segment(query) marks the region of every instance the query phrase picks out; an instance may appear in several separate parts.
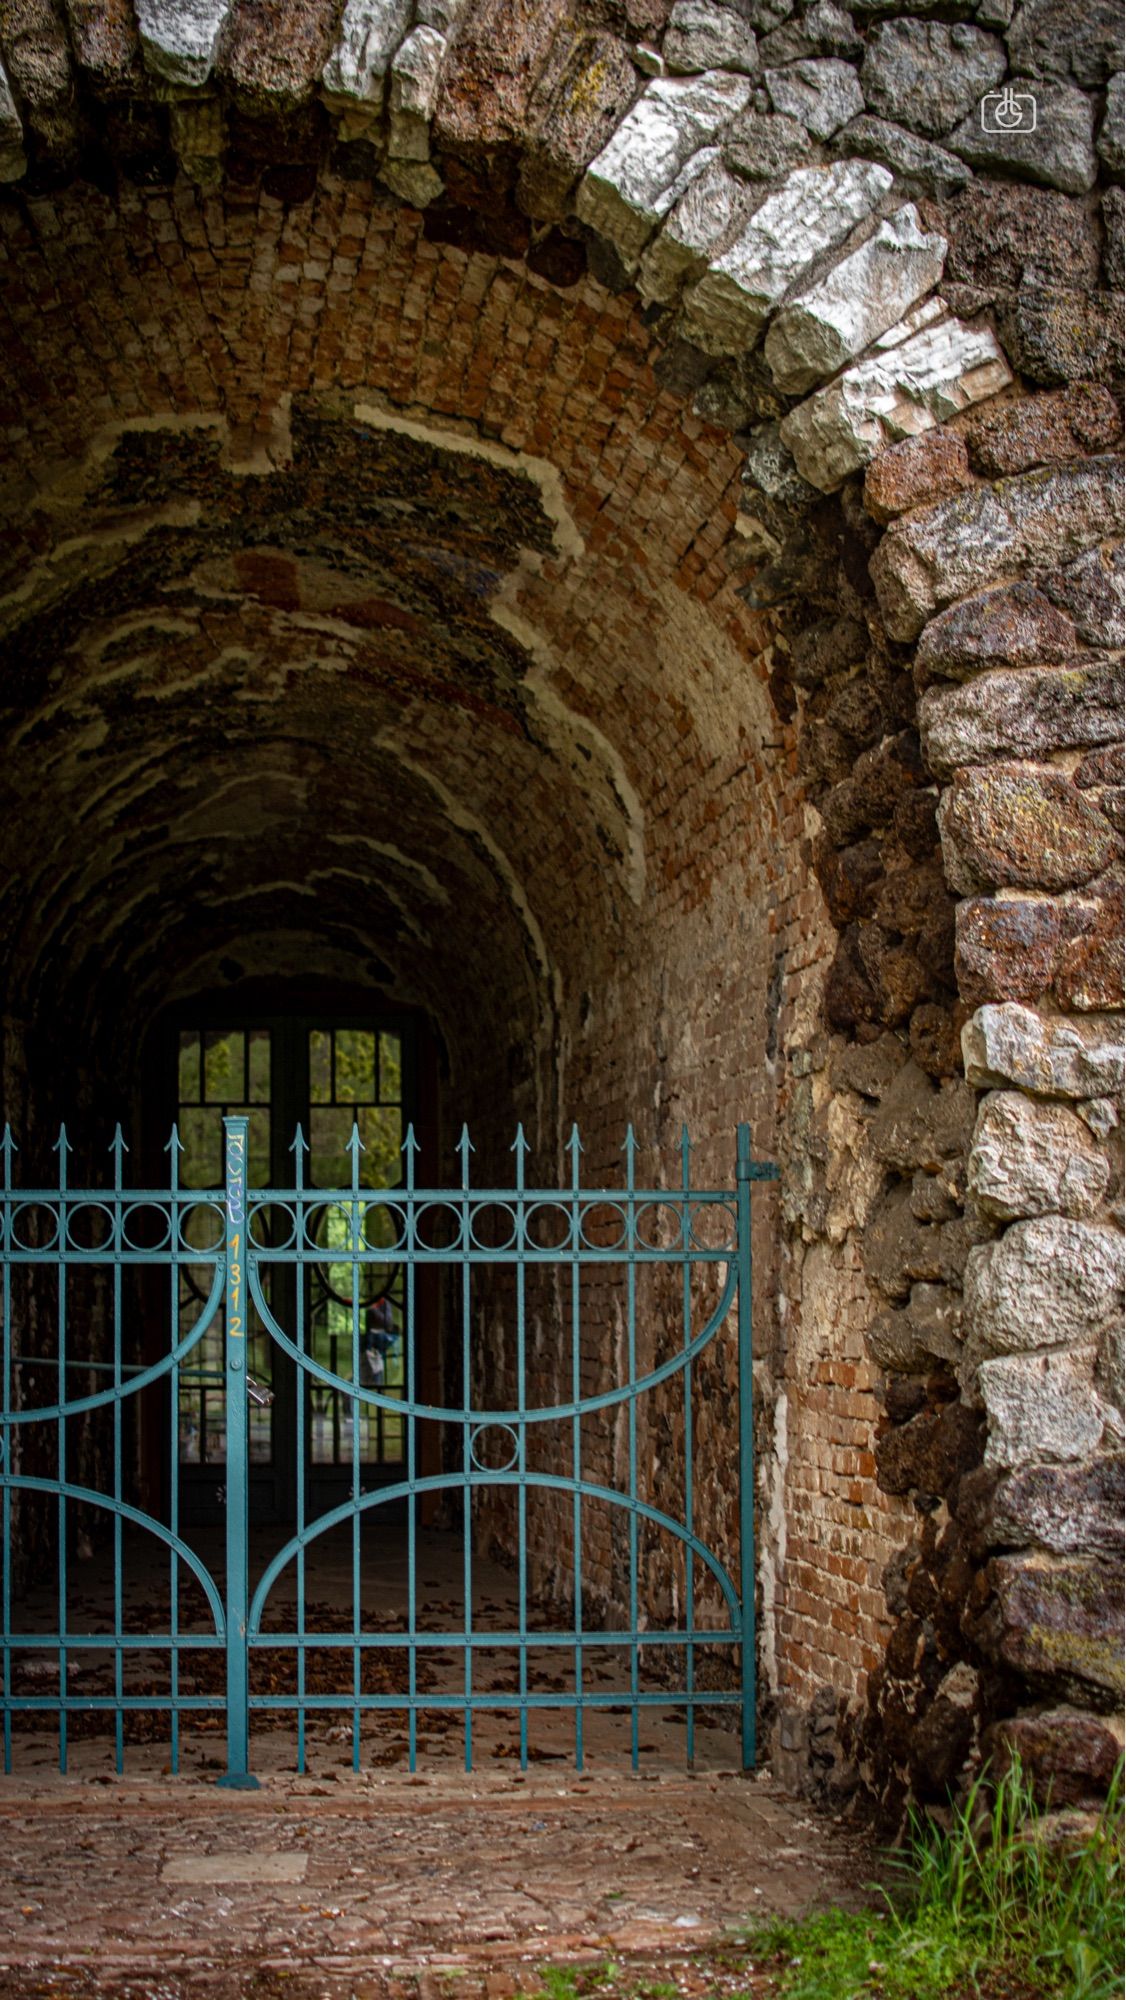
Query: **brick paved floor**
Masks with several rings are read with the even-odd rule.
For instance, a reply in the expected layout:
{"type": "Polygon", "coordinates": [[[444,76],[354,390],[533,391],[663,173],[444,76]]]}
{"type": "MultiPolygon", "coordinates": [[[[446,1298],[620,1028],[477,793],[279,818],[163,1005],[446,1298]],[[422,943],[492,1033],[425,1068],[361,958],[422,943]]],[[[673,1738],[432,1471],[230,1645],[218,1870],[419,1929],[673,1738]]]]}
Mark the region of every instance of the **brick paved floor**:
{"type": "MultiPolygon", "coordinates": [[[[616,1962],[693,1993],[717,1976],[715,1956],[749,1918],[857,1898],[867,1874],[864,1855],[835,1828],[784,1799],[768,1777],[531,1773],[454,1774],[446,1769],[412,1779],[341,1769],[317,1779],[274,1773],[256,1794],[223,1793],[201,1778],[10,1778],[0,1790],[0,1836],[6,1861],[0,1893],[0,1996],[6,2000],[73,1994],[137,2000],[281,2000],[499,1999],[518,1988],[536,1991],[538,1965],[616,1962]]],[[[755,1983],[741,1961],[725,1975],[733,1990],[753,1991],[755,1983]]]]}

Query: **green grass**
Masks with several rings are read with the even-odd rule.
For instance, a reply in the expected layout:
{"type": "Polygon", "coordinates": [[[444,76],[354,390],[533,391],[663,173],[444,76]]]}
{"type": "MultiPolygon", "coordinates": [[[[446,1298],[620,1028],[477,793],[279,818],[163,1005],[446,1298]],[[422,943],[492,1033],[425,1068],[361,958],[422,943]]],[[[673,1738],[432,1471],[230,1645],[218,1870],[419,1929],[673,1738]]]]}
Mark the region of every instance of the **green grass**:
{"type": "Polygon", "coordinates": [[[1009,1992],[1031,2000],[1120,2000],[1123,1992],[1123,1820],[1121,1767],[1093,1837],[1065,1852],[1038,1837],[1038,1818],[1027,1782],[1015,1766],[991,1789],[986,1773],[945,1830],[927,1827],[916,1817],[905,1853],[892,1859],[896,1882],[884,1913],[828,1911],[800,1923],[773,1924],[746,1937],[753,1959],[773,1961],[773,1991],[784,2000],[956,2000],[954,1996],[1009,1992]]]}
{"type": "Polygon", "coordinates": [[[1122,1766],[1095,1831],[1082,1845],[1064,1850],[1043,1840],[1030,1786],[1016,1765],[994,1785],[986,1771],[944,1829],[915,1816],[903,1851],[889,1857],[890,1889],[882,1891],[884,1910],[822,1912],[800,1922],[775,1922],[744,1933],[740,1945],[694,1956],[688,1987],[618,1964],[539,1968],[537,1976],[543,2000],[676,2000],[685,1990],[702,2000],[870,2000],[1049,2000],[1121,2000],[1123,1987],[1124,1871],[1122,1766]]]}

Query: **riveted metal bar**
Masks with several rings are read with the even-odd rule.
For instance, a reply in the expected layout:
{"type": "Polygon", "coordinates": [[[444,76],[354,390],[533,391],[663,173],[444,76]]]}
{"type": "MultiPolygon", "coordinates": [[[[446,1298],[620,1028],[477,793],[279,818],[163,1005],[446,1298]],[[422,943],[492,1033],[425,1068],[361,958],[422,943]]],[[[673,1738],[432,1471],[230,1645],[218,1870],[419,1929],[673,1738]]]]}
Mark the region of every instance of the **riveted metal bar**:
{"type": "MultiPolygon", "coordinates": [[[[67,1467],[66,1456],[66,1419],[60,1415],[56,1420],[56,1461],[59,1486],[57,1509],[58,1563],[57,1571],[58,1671],[61,1704],[59,1721],[58,1760],[60,1773],[66,1775],[68,1759],[68,1719],[66,1705],[69,1672],[66,1647],[67,1617],[67,1573],[68,1567],[66,1497],[67,1467]]],[[[67,1269],[59,1268],[56,1313],[56,1335],[58,1394],[60,1406],[65,1402],[67,1269]]],[[[60,1200],[65,1193],[68,1144],[65,1127],[61,1125],[58,1144],[60,1200]]],[[[119,1498],[119,1406],[115,1405],[114,1461],[115,1493],[119,1498]]],[[[115,1695],[120,1696],[121,1656],[116,1645],[114,1651],[115,1695]]],[[[121,1631],[121,1621],[117,1614],[119,1561],[115,1565],[115,1634],[121,1631]]],[[[120,1720],[115,1716],[117,1767],[121,1771],[120,1720]]],[[[115,1388],[119,1370],[117,1320],[115,1313],[115,1388]]],[[[115,1535],[119,1536],[119,1524],[115,1522],[115,1535]]]]}
{"type": "Polygon", "coordinates": [[[234,1789],[258,1789],[258,1781],[249,1772],[249,1690],[247,1633],[248,1611],[248,1422],[246,1376],[247,1328],[250,1302],[247,1272],[251,1251],[248,1236],[247,1171],[248,1121],[244,1116],[224,1118],[225,1198],[226,1544],[227,1686],[227,1770],[218,1785],[234,1789]]]}
{"type": "MultiPolygon", "coordinates": [[[[680,1216],[683,1254],[682,1275],[682,1347],[686,1357],[690,1348],[692,1307],[690,1246],[688,1238],[691,1183],[691,1142],[686,1125],[681,1136],[681,1186],[683,1202],[680,1216]]],[[[684,1413],[685,1492],[685,1520],[690,1533],[693,1525],[694,1495],[693,1446],[693,1381],[690,1359],[685,1358],[682,1381],[684,1413]]],[[[695,1649],[693,1639],[695,1616],[695,1569],[693,1548],[688,1544],[685,1549],[685,1619],[688,1634],[685,1661],[686,1688],[691,1695],[695,1684],[695,1649]]],[[[695,1707],[689,1704],[686,1717],[686,1764],[692,1770],[695,1760],[695,1707]]]]}
{"type": "MultiPolygon", "coordinates": [[[[306,1769],[306,1648],[305,1638],[306,1562],[304,1537],[306,1522],[306,1452],[307,1384],[303,1368],[306,1322],[306,1295],[304,1270],[297,1270],[295,1318],[298,1355],[296,1406],[296,1520],[298,1535],[296,1566],[297,1602],[297,1769],[303,1775],[306,1769]]],[[[299,1200],[304,1187],[304,1164],[307,1148],[302,1129],[298,1124],[293,1147],[295,1158],[295,1182],[298,1193],[297,1228],[304,1214],[299,1200]]]]}
{"type": "MultiPolygon", "coordinates": [[[[636,1143],[633,1125],[627,1127],[624,1150],[626,1162],[626,1198],[625,1221],[627,1333],[627,1372],[630,1391],[627,1405],[628,1419],[628,1490],[631,1501],[638,1499],[637,1358],[637,1297],[635,1175],[636,1143]]],[[[639,1764],[639,1684],[640,1656],[637,1636],[639,1621],[639,1548],[637,1512],[632,1507],[629,1516],[629,1611],[631,1636],[629,1654],[631,1733],[631,1767],[636,1770],[639,1764]]]]}
{"type": "Polygon", "coordinates": [[[12,1765],[11,1699],[13,1695],[13,1662],[11,1644],[12,1489],[9,1483],[16,1435],[9,1422],[12,1402],[12,1317],[10,1256],[12,1232],[12,1159],[15,1148],[10,1129],[6,1123],[2,1143],[3,1165],[3,1290],[2,1305],[3,1430],[0,1468],[5,1476],[3,1495],[2,1603],[4,1724],[4,1774],[11,1775],[12,1765]]]}
{"type": "MultiPolygon", "coordinates": [[[[178,1774],[180,1762],[179,1659],[179,1596],[180,1576],[177,1550],[174,1545],[169,1548],[170,1642],[170,1767],[173,1775],[178,1774]]],[[[169,1319],[173,1356],[179,1345],[181,1279],[179,1231],[175,1224],[179,1186],[179,1158],[181,1146],[177,1127],[174,1123],[168,1147],[172,1226],[169,1233],[169,1319]]],[[[180,1498],[180,1364],[175,1358],[169,1371],[169,1503],[170,1525],[174,1536],[179,1532],[180,1498]]]]}
{"type": "MultiPolygon", "coordinates": [[[[358,1125],[354,1121],[351,1141],[352,1177],[349,1247],[351,1262],[351,1373],[353,1384],[358,1387],[360,1378],[360,1267],[357,1256],[363,1245],[363,1223],[359,1198],[361,1141],[358,1125]]],[[[354,1507],[351,1520],[353,1675],[352,1754],[353,1770],[360,1769],[361,1723],[360,1695],[361,1691],[362,1651],[359,1642],[362,1619],[362,1595],[360,1547],[361,1515],[358,1507],[354,1507]]],[[[351,1412],[351,1491],[353,1503],[360,1499],[360,1416],[362,1406],[354,1395],[349,1405],[351,1412]]]]}
{"type": "MultiPolygon", "coordinates": [[[[464,1717],[464,1765],[467,1772],[472,1771],[473,1657],[472,1641],[473,1635],[472,1604],[473,1578],[472,1535],[473,1531],[471,1482],[474,1459],[474,1433],[470,1411],[471,1387],[471,1272],[467,1262],[462,1268],[461,1301],[462,1329],[462,1392],[465,1414],[462,1430],[463,1486],[463,1629],[463,1680],[466,1703],[464,1717]]],[[[458,1147],[464,1208],[468,1214],[471,1144],[467,1128],[463,1125],[458,1147]]],[[[413,1491],[408,1498],[408,1505],[413,1505],[413,1491]]],[[[463,1239],[468,1235],[463,1227],[463,1239]]]]}
{"type": "MultiPolygon", "coordinates": [[[[578,1412],[581,1398],[581,1275],[577,1257],[572,1253],[570,1262],[572,1399],[574,1413],[571,1419],[572,1455],[572,1473],[575,1485],[572,1502],[572,1584],[574,1635],[575,1750],[576,1767],[580,1772],[584,1769],[583,1646],[582,1500],[580,1487],[582,1462],[582,1420],[578,1412]]],[[[571,1219],[572,1241],[577,1246],[579,1231],[579,1182],[582,1147],[577,1126],[573,1125],[568,1145],[571,1161],[571,1219]]]]}
{"type": "Polygon", "coordinates": [[[408,1715],[408,1764],[412,1774],[417,1768],[417,1681],[418,1651],[415,1643],[417,1628],[417,1505],[414,1488],[417,1477],[417,1420],[413,1413],[416,1390],[416,1324],[415,1263],[409,1253],[413,1250],[415,1162],[417,1147],[413,1126],[409,1124],[402,1149],[405,1166],[405,1183],[408,1196],[407,1250],[408,1254],[404,1285],[404,1330],[406,1402],[413,1412],[405,1418],[405,1459],[407,1475],[407,1590],[408,1688],[410,1705],[408,1715]]]}
{"type": "MultiPolygon", "coordinates": [[[[517,1467],[520,1477],[517,1492],[517,1551],[519,1640],[518,1653],[519,1721],[519,1758],[521,1771],[526,1771],[528,1764],[528,1611],[527,1430],[523,1419],[526,1405],[526,1266],[519,1260],[516,1266],[516,1361],[518,1406],[517,1441],[517,1467]]],[[[522,1125],[518,1125],[513,1148],[515,1159],[515,1243],[522,1246],[525,1232],[525,1213],[521,1197],[524,1186],[527,1145],[522,1125]]]]}
{"type": "Polygon", "coordinates": [[[747,1771],[755,1766],[755,1595],[754,1514],[751,1193],[751,1137],[749,1124],[740,1123],[737,1129],[736,1187],[738,1210],[737,1248],[738,1262],[738,1372],[740,1535],[740,1587],[743,1625],[741,1655],[742,1704],[742,1764],[747,1771]]]}

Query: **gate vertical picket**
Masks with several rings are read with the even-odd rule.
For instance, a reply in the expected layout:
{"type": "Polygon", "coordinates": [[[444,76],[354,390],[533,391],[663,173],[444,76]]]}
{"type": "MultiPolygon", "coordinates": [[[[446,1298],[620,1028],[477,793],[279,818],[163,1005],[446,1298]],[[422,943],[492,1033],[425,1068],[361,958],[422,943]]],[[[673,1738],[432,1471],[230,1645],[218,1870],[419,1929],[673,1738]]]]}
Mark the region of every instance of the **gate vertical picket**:
{"type": "Polygon", "coordinates": [[[226,1117],[224,1121],[225,1192],[225,1327],[227,1718],[227,1770],[217,1783],[230,1789],[258,1789],[258,1780],[249,1773],[248,1566],[248,1407],[246,1373],[248,1302],[246,1270],[248,1260],[246,1191],[248,1120],[244,1117],[226,1117]]]}
{"type": "Polygon", "coordinates": [[[745,1770],[753,1769],[755,1758],[755,1599],[754,1506],[751,1189],[754,1167],[752,1162],[750,1125],[742,1122],[737,1126],[736,1190],[737,1206],[737,1275],[740,1538],[740,1595],[743,1632],[741,1654],[742,1701],[742,1763],[745,1770]]]}

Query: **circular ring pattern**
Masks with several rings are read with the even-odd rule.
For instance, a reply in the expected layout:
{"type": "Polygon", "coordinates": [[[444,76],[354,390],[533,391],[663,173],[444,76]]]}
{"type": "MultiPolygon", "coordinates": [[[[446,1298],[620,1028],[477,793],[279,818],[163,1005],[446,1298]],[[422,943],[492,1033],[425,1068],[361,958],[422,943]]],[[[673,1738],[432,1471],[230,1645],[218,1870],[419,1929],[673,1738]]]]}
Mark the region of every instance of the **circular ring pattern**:
{"type": "Polygon", "coordinates": [[[470,1435],[469,1445],[471,1462],[483,1473],[509,1472],[515,1465],[519,1456],[519,1440],[515,1429],[509,1424],[498,1422],[489,1422],[477,1425],[470,1435]],[[504,1433],[511,1442],[511,1453],[504,1463],[493,1465],[486,1464],[478,1453],[478,1440],[490,1432],[504,1433]]]}

